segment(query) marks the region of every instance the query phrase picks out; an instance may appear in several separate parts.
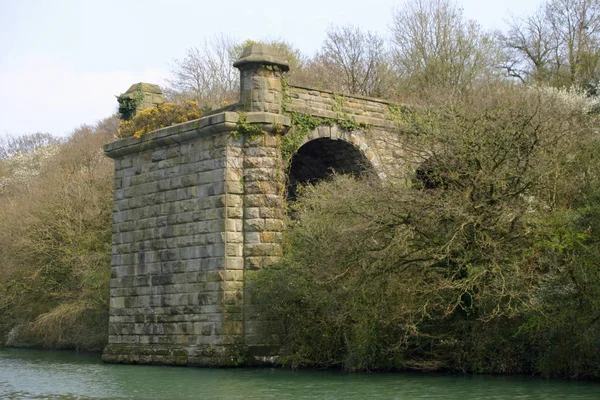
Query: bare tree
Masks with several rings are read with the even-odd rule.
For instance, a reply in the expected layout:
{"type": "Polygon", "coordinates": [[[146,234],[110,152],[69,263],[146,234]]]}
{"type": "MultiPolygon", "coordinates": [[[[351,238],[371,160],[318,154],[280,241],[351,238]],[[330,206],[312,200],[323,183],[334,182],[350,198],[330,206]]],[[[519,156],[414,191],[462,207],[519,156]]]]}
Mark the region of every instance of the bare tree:
{"type": "Polygon", "coordinates": [[[525,18],[513,18],[509,23],[509,29],[507,33],[499,33],[498,38],[505,51],[506,58],[501,65],[510,77],[518,78],[521,82],[532,81],[544,81],[548,79],[549,75],[556,74],[556,55],[558,47],[558,42],[555,34],[546,20],[544,8],[540,7],[534,14],[525,18]]]}
{"type": "Polygon", "coordinates": [[[262,43],[267,44],[275,48],[282,58],[288,61],[291,70],[288,77],[293,84],[297,75],[302,77],[306,58],[300,51],[284,40],[278,39],[267,39],[259,41],[248,40],[241,42],[220,33],[209,40],[205,40],[202,48],[195,47],[188,49],[186,56],[180,60],[175,60],[172,71],[172,79],[167,81],[166,95],[175,101],[182,100],[195,100],[202,106],[211,109],[223,106],[225,102],[230,103],[239,100],[239,72],[232,64],[239,58],[244,48],[255,43],[262,43]]]}
{"type": "Polygon", "coordinates": [[[376,96],[385,97],[389,92],[391,80],[391,72],[389,60],[389,53],[386,47],[384,39],[374,33],[361,30],[358,26],[347,25],[342,27],[331,27],[327,32],[327,36],[320,51],[312,62],[311,69],[327,81],[327,84],[320,84],[331,89],[344,92],[369,96],[376,96]]]}
{"type": "Polygon", "coordinates": [[[465,19],[461,9],[449,0],[409,0],[394,12],[392,28],[394,47],[394,57],[404,90],[419,91],[447,89],[458,93],[471,87],[480,77],[493,73],[496,60],[496,49],[489,35],[483,32],[481,28],[476,22],[465,19]]]}
{"type": "Polygon", "coordinates": [[[59,139],[48,133],[33,133],[15,137],[4,136],[6,137],[0,137],[0,160],[10,158],[17,154],[21,153],[25,154],[34,152],[38,148],[59,143],[59,139]]]}
{"type": "Polygon", "coordinates": [[[592,76],[598,64],[598,54],[600,42],[600,0],[551,0],[546,6],[547,19],[559,41],[559,50],[556,61],[561,60],[566,65],[567,84],[582,82],[592,76]]]}
{"type": "Polygon", "coordinates": [[[510,28],[506,34],[499,35],[500,41],[507,55],[507,59],[503,66],[511,76],[515,76],[524,81],[532,81],[543,82],[555,86],[588,85],[596,83],[600,63],[600,0],[549,0],[534,14],[524,19],[514,18],[510,22],[510,28]]]}
{"type": "Polygon", "coordinates": [[[172,72],[173,78],[168,80],[167,95],[176,99],[180,98],[196,100],[201,105],[211,108],[220,106],[225,102],[229,102],[237,100],[239,84],[239,72],[233,67],[233,63],[237,57],[237,41],[222,34],[206,40],[200,48],[196,47],[188,49],[186,56],[180,60],[175,60],[172,72]]]}

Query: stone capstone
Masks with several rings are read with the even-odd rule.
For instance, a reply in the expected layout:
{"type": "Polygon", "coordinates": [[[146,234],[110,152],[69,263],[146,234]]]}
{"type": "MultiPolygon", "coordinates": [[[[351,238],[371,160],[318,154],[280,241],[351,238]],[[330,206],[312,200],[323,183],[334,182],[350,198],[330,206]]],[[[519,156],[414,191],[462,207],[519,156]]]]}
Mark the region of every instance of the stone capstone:
{"type": "Polygon", "coordinates": [[[271,46],[264,44],[256,43],[244,48],[240,57],[233,65],[235,67],[241,69],[248,65],[259,64],[276,66],[283,71],[289,71],[289,63],[278,54],[276,50],[271,46]]]}

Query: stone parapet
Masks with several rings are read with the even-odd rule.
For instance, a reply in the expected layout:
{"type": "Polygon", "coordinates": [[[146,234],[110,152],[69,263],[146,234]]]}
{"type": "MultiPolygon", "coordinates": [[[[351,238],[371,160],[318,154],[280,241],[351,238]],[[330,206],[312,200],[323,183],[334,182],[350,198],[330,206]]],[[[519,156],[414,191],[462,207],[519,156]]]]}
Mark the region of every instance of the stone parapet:
{"type": "Polygon", "coordinates": [[[393,124],[390,117],[390,106],[396,106],[396,103],[378,99],[362,96],[343,94],[338,94],[330,91],[320,90],[312,88],[295,86],[288,86],[286,92],[287,98],[286,111],[292,111],[331,118],[335,118],[344,115],[354,116],[357,121],[388,128],[393,128],[393,124]]]}

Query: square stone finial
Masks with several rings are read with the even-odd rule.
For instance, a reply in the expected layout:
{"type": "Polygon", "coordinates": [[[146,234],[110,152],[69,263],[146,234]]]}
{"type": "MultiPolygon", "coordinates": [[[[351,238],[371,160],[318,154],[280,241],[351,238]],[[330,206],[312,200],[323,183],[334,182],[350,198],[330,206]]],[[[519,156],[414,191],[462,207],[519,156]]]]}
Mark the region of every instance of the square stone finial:
{"type": "Polygon", "coordinates": [[[259,64],[276,66],[283,71],[289,71],[289,63],[280,56],[274,47],[264,44],[257,43],[246,47],[243,50],[241,56],[233,65],[235,68],[241,69],[250,64],[259,64]]]}
{"type": "Polygon", "coordinates": [[[132,118],[137,112],[145,109],[154,107],[166,102],[159,85],[140,82],[138,83],[134,84],[124,93],[118,96],[117,98],[119,105],[119,113],[124,121],[132,118]]]}

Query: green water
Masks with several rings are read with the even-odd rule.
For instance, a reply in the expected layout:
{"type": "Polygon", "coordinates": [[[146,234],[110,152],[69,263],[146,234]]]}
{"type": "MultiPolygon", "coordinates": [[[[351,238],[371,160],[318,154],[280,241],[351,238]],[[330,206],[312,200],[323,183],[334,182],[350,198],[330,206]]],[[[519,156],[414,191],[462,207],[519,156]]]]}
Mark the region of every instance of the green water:
{"type": "Polygon", "coordinates": [[[0,399],[7,399],[363,399],[587,399],[600,399],[600,383],[556,381],[509,377],[471,376],[458,376],[400,373],[348,374],[326,371],[296,371],[273,369],[210,369],[148,366],[106,365],[100,361],[99,355],[90,355],[67,352],[12,349],[0,349],[0,399]]]}

